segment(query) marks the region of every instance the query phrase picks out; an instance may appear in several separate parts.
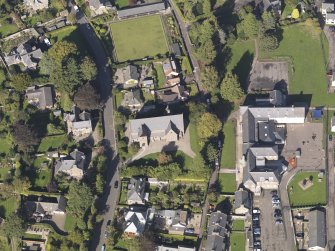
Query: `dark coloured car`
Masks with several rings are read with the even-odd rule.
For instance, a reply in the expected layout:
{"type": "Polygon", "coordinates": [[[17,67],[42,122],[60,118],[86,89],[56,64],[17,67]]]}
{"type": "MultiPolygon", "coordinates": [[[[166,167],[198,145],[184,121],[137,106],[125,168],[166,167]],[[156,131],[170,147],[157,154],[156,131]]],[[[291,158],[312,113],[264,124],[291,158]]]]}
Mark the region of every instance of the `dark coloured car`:
{"type": "Polygon", "coordinates": [[[114,188],[118,188],[118,181],[115,181],[114,186],[114,188]]]}
{"type": "Polygon", "coordinates": [[[332,141],[332,135],[329,135],[329,141],[332,141]]]}
{"type": "Polygon", "coordinates": [[[304,233],[302,232],[298,232],[300,233],[296,233],[296,236],[299,238],[303,238],[304,237],[304,233]]]}

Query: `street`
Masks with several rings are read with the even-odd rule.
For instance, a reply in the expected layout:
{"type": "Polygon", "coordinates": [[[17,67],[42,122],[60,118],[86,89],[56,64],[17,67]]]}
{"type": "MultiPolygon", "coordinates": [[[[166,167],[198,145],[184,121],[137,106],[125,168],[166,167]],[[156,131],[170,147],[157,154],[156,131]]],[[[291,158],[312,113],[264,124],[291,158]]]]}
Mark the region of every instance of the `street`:
{"type": "MultiPolygon", "coordinates": [[[[96,224],[94,231],[94,235],[91,242],[89,250],[101,250],[102,245],[105,243],[105,233],[108,220],[113,219],[116,208],[119,195],[119,188],[115,189],[114,186],[115,182],[120,180],[119,173],[120,162],[115,151],[116,145],[113,116],[113,101],[111,83],[112,85],[112,75],[111,70],[108,64],[108,57],[99,39],[90,26],[84,14],[80,11],[76,13],[77,22],[79,25],[79,29],[90,47],[90,50],[93,56],[98,69],[98,74],[97,81],[99,84],[102,100],[105,102],[105,106],[103,116],[103,122],[105,135],[104,136],[104,144],[107,150],[107,168],[106,186],[104,190],[104,194],[98,199],[98,207],[99,211],[102,211],[103,217],[102,223],[96,224]]],[[[73,5],[70,1],[68,5],[74,13],[73,5]]]]}

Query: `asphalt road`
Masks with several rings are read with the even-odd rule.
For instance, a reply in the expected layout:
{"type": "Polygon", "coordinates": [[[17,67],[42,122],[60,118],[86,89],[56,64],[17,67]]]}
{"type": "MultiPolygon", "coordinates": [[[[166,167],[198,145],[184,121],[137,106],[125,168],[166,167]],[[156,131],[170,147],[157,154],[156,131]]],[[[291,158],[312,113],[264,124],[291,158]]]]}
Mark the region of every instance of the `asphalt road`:
{"type": "MultiPolygon", "coordinates": [[[[119,193],[119,185],[117,189],[113,188],[116,181],[120,182],[119,170],[120,164],[119,160],[115,151],[116,145],[113,116],[113,105],[112,90],[111,86],[112,82],[112,73],[108,63],[108,57],[98,37],[88,23],[86,18],[80,10],[76,15],[77,21],[81,33],[85,39],[93,56],[98,69],[98,74],[97,81],[99,85],[102,98],[105,102],[103,117],[104,129],[105,134],[104,139],[104,144],[107,150],[107,165],[106,169],[108,170],[106,180],[107,180],[107,184],[104,190],[104,194],[98,199],[98,208],[101,213],[102,211],[103,218],[102,222],[96,225],[94,231],[94,235],[91,242],[89,250],[101,250],[102,245],[105,243],[105,234],[107,223],[110,220],[114,218],[114,213],[116,209],[119,193]]],[[[69,7],[73,7],[71,3],[68,3],[69,7]]]]}

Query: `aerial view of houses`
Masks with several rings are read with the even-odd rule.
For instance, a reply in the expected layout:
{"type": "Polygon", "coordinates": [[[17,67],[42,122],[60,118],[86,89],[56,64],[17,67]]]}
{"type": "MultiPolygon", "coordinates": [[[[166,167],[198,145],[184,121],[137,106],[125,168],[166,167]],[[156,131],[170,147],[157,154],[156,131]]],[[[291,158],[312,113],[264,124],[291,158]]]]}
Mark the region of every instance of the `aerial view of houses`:
{"type": "Polygon", "coordinates": [[[335,250],[335,173],[334,169],[335,102],[335,4],[330,1],[260,0],[256,1],[106,0],[38,0],[0,1],[0,250],[8,251],[27,250],[50,251],[54,250],[143,251],[228,251],[335,250]]]}

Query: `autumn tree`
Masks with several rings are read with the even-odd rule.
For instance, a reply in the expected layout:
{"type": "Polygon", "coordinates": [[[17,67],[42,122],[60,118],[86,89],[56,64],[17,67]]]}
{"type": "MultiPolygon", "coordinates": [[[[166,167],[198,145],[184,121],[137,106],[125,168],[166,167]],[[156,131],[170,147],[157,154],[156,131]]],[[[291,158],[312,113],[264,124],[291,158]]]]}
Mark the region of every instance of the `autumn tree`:
{"type": "Polygon", "coordinates": [[[166,153],[167,152],[161,152],[158,157],[157,159],[159,164],[161,165],[165,165],[171,163],[172,161],[172,157],[171,155],[166,153]]]}
{"type": "Polygon", "coordinates": [[[87,81],[95,79],[95,78],[97,74],[97,69],[96,65],[92,59],[90,57],[86,56],[82,61],[80,65],[80,71],[82,75],[83,80],[87,81]]]}
{"type": "Polygon", "coordinates": [[[244,96],[244,93],[241,87],[237,77],[236,75],[230,72],[228,73],[227,73],[221,84],[221,96],[226,100],[232,102],[234,102],[238,100],[244,96]]]}
{"type": "Polygon", "coordinates": [[[206,112],[199,118],[197,126],[198,132],[200,138],[205,138],[216,137],[221,129],[222,125],[221,122],[218,117],[214,114],[207,112],[206,112]]]}
{"type": "Polygon", "coordinates": [[[14,75],[11,80],[11,84],[14,89],[19,92],[24,92],[32,83],[32,79],[30,75],[26,73],[19,73],[21,74],[14,75]]]}
{"type": "Polygon", "coordinates": [[[87,82],[87,83],[80,87],[74,96],[74,101],[77,106],[82,110],[90,110],[99,109],[100,107],[100,96],[99,94],[90,82],[87,82]]]}

